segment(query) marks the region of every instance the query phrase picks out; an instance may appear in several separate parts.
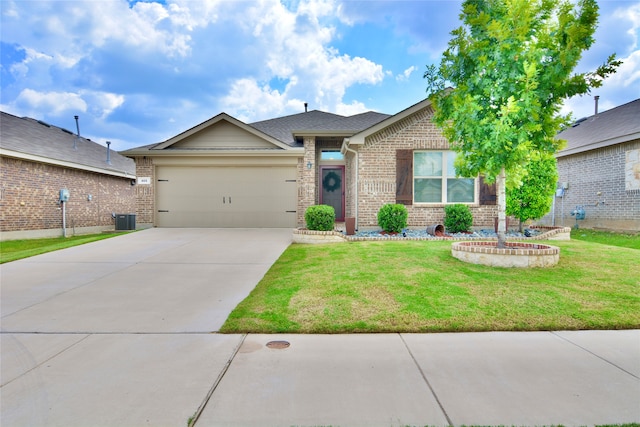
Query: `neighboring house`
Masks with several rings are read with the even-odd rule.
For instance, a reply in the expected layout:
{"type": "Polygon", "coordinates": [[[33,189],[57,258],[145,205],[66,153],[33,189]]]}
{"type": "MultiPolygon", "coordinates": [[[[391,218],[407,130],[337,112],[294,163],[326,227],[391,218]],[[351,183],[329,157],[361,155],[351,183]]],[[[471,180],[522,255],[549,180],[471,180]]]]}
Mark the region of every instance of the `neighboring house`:
{"type": "Polygon", "coordinates": [[[69,191],[69,198],[64,207],[67,234],[99,232],[115,228],[113,214],[136,214],[135,162],[111,150],[107,155],[107,148],[64,129],[29,118],[21,118],[2,112],[0,123],[0,153],[1,163],[0,180],[0,235],[2,240],[39,237],[63,236],[63,211],[60,201],[60,190],[65,189],[69,191]]]}
{"type": "Polygon", "coordinates": [[[576,226],[576,215],[571,213],[582,208],[585,219],[577,221],[578,227],[603,229],[640,231],[640,98],[626,104],[577,121],[572,125],[558,134],[556,138],[568,141],[566,147],[556,154],[559,177],[558,192],[554,200],[553,211],[541,221],[549,225],[576,226]]]}
{"type": "Polygon", "coordinates": [[[386,202],[407,204],[409,227],[420,227],[443,223],[445,204],[466,203],[471,207],[475,226],[492,226],[496,215],[495,186],[485,185],[481,179],[458,179],[452,167],[454,156],[447,141],[431,120],[433,112],[430,102],[425,100],[393,116],[372,112],[347,117],[316,110],[248,124],[222,113],[161,143],[136,148],[120,153],[135,159],[138,179],[138,223],[159,227],[304,227],[304,214],[309,205],[328,204],[335,208],[337,222],[349,217],[356,217],[356,227],[377,227],[377,212],[386,202]]]}

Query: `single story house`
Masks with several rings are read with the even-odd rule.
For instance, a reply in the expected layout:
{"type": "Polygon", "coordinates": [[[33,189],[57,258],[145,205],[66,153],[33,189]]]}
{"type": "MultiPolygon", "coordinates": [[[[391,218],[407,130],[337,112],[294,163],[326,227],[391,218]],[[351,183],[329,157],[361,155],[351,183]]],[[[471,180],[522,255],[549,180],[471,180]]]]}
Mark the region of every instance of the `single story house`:
{"type": "Polygon", "coordinates": [[[349,217],[355,218],[357,228],[377,227],[377,212],[385,203],[401,203],[407,205],[409,227],[420,227],[443,223],[445,205],[453,203],[468,203],[474,216],[474,226],[492,226],[497,215],[495,185],[486,185],[482,180],[457,178],[453,166],[454,152],[450,151],[448,142],[432,122],[433,108],[427,99],[391,116],[374,112],[344,116],[313,110],[287,116],[248,124],[222,113],[165,141],[120,152],[135,160],[138,192],[137,220],[141,226],[176,227],[300,227],[305,225],[304,212],[313,204],[328,204],[335,208],[337,222],[349,217]]]}
{"type": "Polygon", "coordinates": [[[620,106],[579,120],[558,134],[557,138],[568,141],[566,147],[556,154],[559,178],[558,187],[552,211],[541,221],[547,225],[573,226],[624,231],[640,231],[640,98],[620,106]],[[576,211],[584,211],[584,219],[576,219],[576,211]]]}
{"type": "Polygon", "coordinates": [[[104,230],[113,230],[115,225],[114,214],[135,214],[136,204],[135,172],[136,168],[134,161],[70,131],[31,118],[15,116],[1,111],[0,118],[0,235],[2,240],[42,237],[53,237],[72,234],[100,232],[104,230]],[[68,190],[69,197],[67,203],[61,204],[61,190],[68,190]],[[63,221],[67,227],[63,231],[63,221]]]}

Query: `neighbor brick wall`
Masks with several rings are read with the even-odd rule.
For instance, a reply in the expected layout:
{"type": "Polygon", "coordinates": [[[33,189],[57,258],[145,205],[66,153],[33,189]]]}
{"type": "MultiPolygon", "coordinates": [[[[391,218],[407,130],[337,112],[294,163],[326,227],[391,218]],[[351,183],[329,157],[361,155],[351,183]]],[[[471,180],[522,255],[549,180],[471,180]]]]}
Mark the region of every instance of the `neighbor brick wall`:
{"type": "MultiPolygon", "coordinates": [[[[364,145],[358,150],[359,162],[358,195],[359,200],[358,213],[358,227],[373,227],[377,225],[377,213],[382,205],[396,202],[396,166],[395,161],[396,149],[426,149],[445,150],[449,149],[449,143],[438,128],[430,121],[434,111],[431,107],[427,107],[367,138],[364,145]]],[[[432,206],[428,207],[408,205],[408,225],[415,227],[444,223],[444,205],[432,206]]],[[[493,227],[494,217],[498,215],[496,206],[470,206],[474,219],[473,225],[479,227],[493,227]]],[[[355,189],[350,185],[347,190],[349,194],[355,193],[355,189]]],[[[347,212],[354,212],[354,207],[348,203],[347,212]]],[[[348,165],[353,163],[353,155],[347,158],[348,165]]],[[[356,177],[352,172],[349,176],[351,183],[356,177]]]]}
{"type": "Polygon", "coordinates": [[[586,215],[585,220],[578,221],[579,227],[640,231],[640,191],[636,190],[630,191],[625,190],[625,160],[627,151],[640,149],[640,139],[613,146],[558,158],[558,166],[559,182],[567,182],[569,187],[565,194],[564,198],[555,197],[555,209],[548,215],[543,218],[540,222],[547,225],[552,225],[555,218],[555,225],[574,227],[576,223],[575,217],[570,214],[577,206],[584,206],[586,215]]]}
{"type": "Polygon", "coordinates": [[[86,227],[114,227],[114,221],[110,213],[135,213],[135,187],[131,185],[131,179],[115,177],[81,170],[22,160],[3,156],[1,160],[0,231],[7,232],[41,230],[62,228],[62,212],[59,202],[59,190],[65,188],[69,190],[70,198],[66,206],[67,229],[86,227]],[[91,202],[87,199],[91,194],[91,202]]]}

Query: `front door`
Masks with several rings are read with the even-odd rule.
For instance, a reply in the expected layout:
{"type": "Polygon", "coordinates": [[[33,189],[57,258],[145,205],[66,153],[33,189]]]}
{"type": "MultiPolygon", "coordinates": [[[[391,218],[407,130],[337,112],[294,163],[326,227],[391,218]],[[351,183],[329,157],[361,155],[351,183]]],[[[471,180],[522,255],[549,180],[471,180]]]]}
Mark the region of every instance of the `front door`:
{"type": "Polygon", "coordinates": [[[321,181],[320,188],[320,204],[323,204],[331,206],[335,208],[336,221],[344,221],[345,195],[345,185],[344,181],[345,171],[345,166],[320,166],[320,177],[321,181]]]}

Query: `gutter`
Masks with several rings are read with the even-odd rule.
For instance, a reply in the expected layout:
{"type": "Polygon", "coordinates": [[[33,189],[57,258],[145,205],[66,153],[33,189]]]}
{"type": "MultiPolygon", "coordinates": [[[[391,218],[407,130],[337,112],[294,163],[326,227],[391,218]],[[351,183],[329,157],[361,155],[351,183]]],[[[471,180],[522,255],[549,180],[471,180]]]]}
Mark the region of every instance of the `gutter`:
{"type": "Polygon", "coordinates": [[[120,170],[112,168],[103,168],[90,165],[85,165],[69,161],[60,160],[37,155],[10,150],[0,148],[0,156],[4,156],[29,161],[53,165],[63,167],[86,171],[107,175],[131,179],[136,179],[135,173],[131,173],[124,170],[120,170]]]}
{"type": "Polygon", "coordinates": [[[349,147],[350,138],[344,138],[342,144],[341,151],[343,154],[348,151],[355,155],[355,215],[355,228],[357,231],[358,227],[358,204],[359,206],[358,199],[359,201],[358,194],[359,170],[359,159],[358,152],[350,148],[349,147]]]}
{"type": "MultiPolygon", "coordinates": [[[[631,134],[610,138],[605,140],[592,142],[587,144],[576,147],[570,148],[566,148],[556,153],[557,158],[576,154],[597,149],[604,148],[623,143],[633,141],[640,138],[640,132],[636,132],[631,134]]],[[[557,139],[565,139],[560,137],[557,139]]]]}

